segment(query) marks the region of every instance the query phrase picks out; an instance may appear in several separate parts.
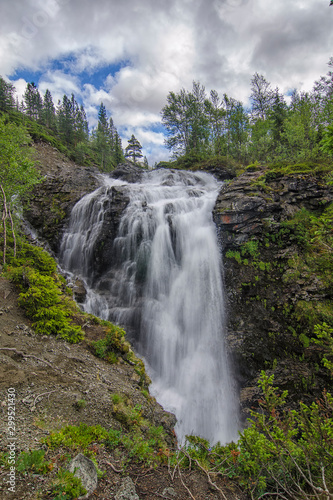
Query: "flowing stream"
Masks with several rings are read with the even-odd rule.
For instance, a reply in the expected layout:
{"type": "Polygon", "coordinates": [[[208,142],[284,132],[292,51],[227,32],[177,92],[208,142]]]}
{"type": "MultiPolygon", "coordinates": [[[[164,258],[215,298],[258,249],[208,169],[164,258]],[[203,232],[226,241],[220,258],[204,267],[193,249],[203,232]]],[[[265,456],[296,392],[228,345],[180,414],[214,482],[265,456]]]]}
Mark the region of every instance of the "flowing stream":
{"type": "Polygon", "coordinates": [[[105,177],[105,185],[80,200],[73,209],[68,231],[64,236],[61,249],[61,266],[85,279],[89,289],[83,309],[127,327],[137,351],[145,360],[152,383],[150,391],[164,408],[175,413],[177,419],[176,432],[181,443],[186,434],[195,434],[214,442],[225,443],[237,438],[238,422],[238,405],[226,349],[225,332],[225,311],[222,280],[221,257],[212,212],[220,185],[210,174],[179,172],[161,169],[145,173],[142,182],[131,184],[105,177]],[[121,186],[129,202],[123,214],[110,254],[110,264],[101,275],[96,277],[94,267],[94,252],[99,240],[113,186],[121,186]]]}

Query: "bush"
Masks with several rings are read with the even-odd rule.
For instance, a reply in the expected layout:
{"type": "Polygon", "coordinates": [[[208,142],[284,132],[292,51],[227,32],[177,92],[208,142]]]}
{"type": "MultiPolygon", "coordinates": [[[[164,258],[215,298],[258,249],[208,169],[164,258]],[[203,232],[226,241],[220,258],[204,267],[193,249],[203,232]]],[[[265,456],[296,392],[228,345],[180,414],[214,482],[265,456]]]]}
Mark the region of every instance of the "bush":
{"type": "Polygon", "coordinates": [[[38,271],[29,267],[20,267],[12,270],[10,274],[14,282],[19,283],[24,290],[20,293],[18,302],[20,306],[24,308],[27,315],[33,322],[33,327],[38,334],[45,335],[55,334],[72,343],[78,342],[83,339],[84,334],[80,326],[74,324],[69,317],[70,313],[66,308],[66,304],[63,303],[65,298],[62,293],[60,287],[53,277],[42,274],[38,271]]]}
{"type": "Polygon", "coordinates": [[[129,344],[124,340],[125,335],[125,331],[121,328],[111,323],[107,322],[107,331],[104,339],[101,339],[97,341],[93,341],[91,344],[95,355],[108,361],[112,363],[117,362],[117,354],[127,354],[129,351],[129,344]]]}
{"type": "Polygon", "coordinates": [[[72,473],[64,469],[60,469],[55,480],[53,480],[51,486],[53,494],[58,496],[53,500],[65,500],[74,499],[86,494],[87,490],[83,486],[81,480],[72,473]]]}
{"type": "Polygon", "coordinates": [[[69,425],[64,427],[59,431],[55,432],[51,432],[49,436],[43,439],[43,442],[52,449],[62,446],[70,448],[74,450],[80,450],[84,452],[87,452],[89,446],[94,442],[102,441],[108,438],[108,431],[99,425],[93,426],[89,426],[81,422],[78,426],[69,425]]]}
{"type": "Polygon", "coordinates": [[[262,372],[259,384],[263,392],[263,398],[259,401],[260,409],[251,411],[250,426],[241,433],[238,442],[223,446],[218,444],[210,449],[208,443],[199,438],[190,438],[188,447],[183,454],[189,459],[188,464],[192,460],[200,466],[236,480],[239,485],[246,489],[252,499],[269,498],[278,498],[292,500],[305,500],[310,498],[329,499],[333,497],[333,397],[325,391],[322,398],[309,406],[300,403],[299,410],[287,411],[284,407],[287,390],[280,394],[277,388],[273,387],[273,378],[262,372]]]}
{"type": "Polygon", "coordinates": [[[39,474],[45,474],[53,469],[53,465],[52,462],[48,462],[44,460],[45,451],[41,450],[35,450],[27,452],[22,452],[19,456],[17,462],[16,467],[19,472],[27,472],[25,471],[33,472],[39,474]]]}

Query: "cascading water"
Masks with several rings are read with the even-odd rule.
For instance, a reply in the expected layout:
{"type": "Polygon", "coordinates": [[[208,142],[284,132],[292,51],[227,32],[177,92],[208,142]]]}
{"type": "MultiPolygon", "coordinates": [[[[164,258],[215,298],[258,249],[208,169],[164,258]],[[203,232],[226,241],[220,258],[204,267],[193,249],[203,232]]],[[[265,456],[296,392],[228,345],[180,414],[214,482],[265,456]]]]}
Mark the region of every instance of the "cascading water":
{"type": "Polygon", "coordinates": [[[94,280],[93,253],[103,222],[106,201],[110,193],[110,186],[122,183],[105,177],[105,186],[85,197],[74,207],[68,232],[64,236],[61,252],[61,262],[65,268],[81,275],[91,288],[84,309],[130,328],[138,353],[144,357],[152,380],[151,391],[164,408],[175,413],[177,420],[176,432],[179,440],[183,441],[186,434],[195,434],[214,442],[228,442],[237,437],[238,423],[237,403],[225,343],[224,299],[221,272],[221,259],[212,212],[220,186],[210,174],[177,172],[162,169],[145,173],[142,182],[134,184],[123,183],[129,202],[122,216],[117,236],[113,245],[113,262],[103,275],[94,280]]]}

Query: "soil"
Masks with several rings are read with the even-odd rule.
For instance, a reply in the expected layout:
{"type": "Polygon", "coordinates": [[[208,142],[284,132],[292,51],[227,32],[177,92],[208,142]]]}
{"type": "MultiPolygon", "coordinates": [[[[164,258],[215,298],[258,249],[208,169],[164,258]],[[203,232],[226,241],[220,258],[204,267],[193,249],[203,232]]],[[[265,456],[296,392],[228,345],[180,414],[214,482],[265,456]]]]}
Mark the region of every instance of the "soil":
{"type": "MultiPolygon", "coordinates": [[[[44,446],[47,451],[46,458],[54,463],[53,471],[45,476],[16,472],[15,494],[8,492],[8,470],[3,465],[0,469],[0,500],[53,499],[47,491],[49,483],[59,468],[64,466],[63,460],[66,453],[74,457],[76,453],[71,450],[47,450],[41,439],[64,425],[82,422],[91,425],[99,424],[106,428],[119,428],[120,424],[112,416],[112,393],[127,393],[135,403],[139,402],[150,415],[150,419],[158,424],[169,416],[156,402],[148,405],[139,387],[133,367],[124,363],[112,365],[96,357],[89,351],[87,342],[73,345],[52,337],[36,335],[24,313],[17,303],[18,293],[14,285],[0,276],[0,440],[0,452],[8,452],[9,435],[8,416],[8,388],[14,388],[16,397],[15,430],[15,454],[44,446]],[[87,405],[81,409],[77,402],[83,399],[87,405]]],[[[196,470],[185,470],[181,472],[164,466],[153,468],[132,463],[119,472],[119,457],[100,445],[95,445],[94,449],[99,468],[107,473],[99,480],[97,490],[88,498],[105,500],[114,498],[123,478],[130,475],[134,483],[140,500],[174,499],[183,500],[190,498],[198,500],[232,499],[245,500],[246,496],[232,483],[221,477],[215,477],[211,479],[221,491],[209,483],[206,473],[196,470]]],[[[86,324],[85,329],[87,339],[99,338],[98,326],[86,324]]]]}

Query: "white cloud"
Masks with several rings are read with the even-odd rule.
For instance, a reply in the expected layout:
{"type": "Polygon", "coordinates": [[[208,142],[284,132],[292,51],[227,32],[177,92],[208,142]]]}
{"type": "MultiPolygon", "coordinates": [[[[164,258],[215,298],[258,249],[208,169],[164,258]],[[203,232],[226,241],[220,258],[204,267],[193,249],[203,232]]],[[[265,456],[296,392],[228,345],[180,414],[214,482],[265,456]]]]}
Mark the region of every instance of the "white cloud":
{"type": "MultiPolygon", "coordinates": [[[[178,91],[182,87],[191,88],[193,80],[199,80],[208,90],[213,89],[247,102],[250,91],[250,79],[255,72],[263,73],[268,81],[284,90],[294,87],[309,90],[321,74],[325,75],[333,44],[333,8],[328,6],[328,0],[281,0],[273,2],[262,0],[148,0],[141,2],[135,0],[32,0],[0,1],[3,31],[0,35],[0,75],[9,77],[17,70],[42,71],[39,86],[43,93],[47,86],[52,92],[55,102],[65,94],[74,93],[77,98],[82,99],[92,124],[96,122],[96,107],[102,101],[113,116],[116,126],[144,130],[160,122],[160,113],[170,90],[178,91]],[[118,63],[118,71],[105,76],[105,82],[94,83],[94,72],[118,63]],[[82,80],[82,71],[91,76],[89,81],[82,80]],[[54,60],[67,61],[62,65],[53,66],[54,60]]],[[[19,84],[22,93],[22,80],[19,84]]]]}

